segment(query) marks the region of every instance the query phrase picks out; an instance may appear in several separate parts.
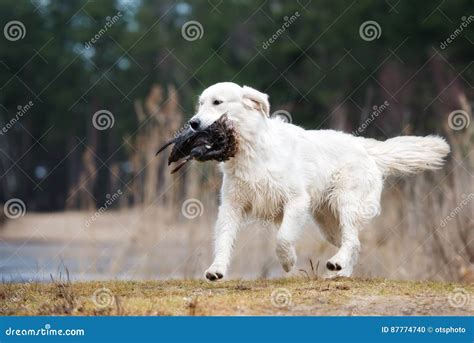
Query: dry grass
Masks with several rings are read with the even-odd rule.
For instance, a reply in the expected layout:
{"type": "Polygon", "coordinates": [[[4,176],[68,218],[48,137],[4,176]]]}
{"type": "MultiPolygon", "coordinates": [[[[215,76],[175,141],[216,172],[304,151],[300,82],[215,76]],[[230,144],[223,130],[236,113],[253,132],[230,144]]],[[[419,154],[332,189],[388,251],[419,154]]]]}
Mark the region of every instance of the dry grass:
{"type": "Polygon", "coordinates": [[[79,282],[75,283],[54,281],[53,283],[7,284],[0,285],[0,307],[3,313],[9,315],[193,315],[203,316],[224,315],[472,315],[474,309],[473,304],[474,285],[465,285],[436,282],[415,282],[374,279],[346,279],[326,280],[310,277],[248,281],[239,280],[211,283],[202,280],[138,281],[79,282]]]}

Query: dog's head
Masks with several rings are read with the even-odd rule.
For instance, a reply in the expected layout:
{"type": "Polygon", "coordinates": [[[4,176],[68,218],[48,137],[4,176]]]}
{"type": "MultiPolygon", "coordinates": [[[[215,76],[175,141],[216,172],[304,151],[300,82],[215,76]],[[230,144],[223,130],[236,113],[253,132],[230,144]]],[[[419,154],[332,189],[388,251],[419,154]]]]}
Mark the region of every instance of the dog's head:
{"type": "Polygon", "coordinates": [[[221,162],[226,161],[235,156],[239,149],[239,141],[243,133],[252,138],[269,117],[269,104],[267,95],[247,86],[241,87],[233,83],[227,82],[216,84],[208,88],[201,94],[197,112],[175,137],[167,142],[158,150],[157,155],[172,143],[174,146],[167,163],[180,162],[172,172],[176,171],[189,161],[194,159],[199,161],[216,160],[221,162]]]}
{"type": "Polygon", "coordinates": [[[199,99],[198,109],[196,114],[190,119],[189,123],[192,128],[197,131],[204,130],[220,118],[223,114],[227,114],[229,119],[236,122],[237,124],[245,122],[246,125],[256,125],[263,119],[269,118],[270,107],[269,106],[268,95],[246,86],[241,87],[235,83],[227,82],[221,82],[213,85],[204,90],[199,99]]]}

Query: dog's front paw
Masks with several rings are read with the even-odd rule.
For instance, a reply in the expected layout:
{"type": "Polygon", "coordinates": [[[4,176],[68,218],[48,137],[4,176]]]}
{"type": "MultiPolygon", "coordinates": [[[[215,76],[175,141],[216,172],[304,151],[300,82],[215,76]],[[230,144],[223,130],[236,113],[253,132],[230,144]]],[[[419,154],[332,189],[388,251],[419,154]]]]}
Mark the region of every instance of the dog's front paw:
{"type": "Polygon", "coordinates": [[[289,272],[293,268],[296,263],[297,257],[296,253],[295,248],[291,246],[279,245],[278,245],[276,250],[277,256],[283,269],[286,271],[284,272],[289,272]]]}
{"type": "Polygon", "coordinates": [[[218,266],[212,266],[208,268],[205,273],[205,276],[208,280],[213,281],[218,280],[223,278],[225,273],[224,274],[224,269],[218,266]]]}
{"type": "Polygon", "coordinates": [[[328,270],[324,278],[331,278],[341,276],[346,277],[350,277],[353,271],[354,264],[354,260],[352,259],[350,254],[345,254],[344,252],[340,252],[327,261],[326,266],[328,270]]]}

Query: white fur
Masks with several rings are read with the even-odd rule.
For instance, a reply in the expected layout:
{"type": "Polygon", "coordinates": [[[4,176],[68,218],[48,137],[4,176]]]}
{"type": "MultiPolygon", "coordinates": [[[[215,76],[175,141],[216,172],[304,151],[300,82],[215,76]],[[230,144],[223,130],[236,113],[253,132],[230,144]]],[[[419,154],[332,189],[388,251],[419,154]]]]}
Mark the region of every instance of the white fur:
{"type": "Polygon", "coordinates": [[[383,142],[331,130],[306,130],[294,125],[270,118],[268,96],[250,87],[241,87],[232,83],[218,83],[206,89],[200,96],[199,111],[192,119],[200,119],[202,130],[226,112],[239,132],[239,151],[235,157],[222,164],[223,181],[219,211],[215,231],[215,260],[206,272],[207,279],[218,279],[226,274],[231,258],[232,250],[239,226],[250,216],[279,225],[277,236],[276,253],[284,270],[290,272],[296,261],[295,245],[307,220],[315,220],[329,242],[340,248],[327,264],[329,276],[350,276],[356,263],[360,248],[358,234],[365,222],[379,214],[380,210],[380,199],[384,176],[399,173],[411,173],[426,169],[439,169],[450,149],[444,139],[436,136],[420,137],[396,137],[383,142]],[[218,99],[222,104],[213,104],[218,99]]]}

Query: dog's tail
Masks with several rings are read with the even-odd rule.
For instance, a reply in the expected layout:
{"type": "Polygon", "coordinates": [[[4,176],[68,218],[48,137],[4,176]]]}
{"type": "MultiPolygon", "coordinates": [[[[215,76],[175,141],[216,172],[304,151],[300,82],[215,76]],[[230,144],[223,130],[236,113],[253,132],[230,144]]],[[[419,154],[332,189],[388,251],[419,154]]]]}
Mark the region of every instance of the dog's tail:
{"type": "Polygon", "coordinates": [[[376,163],[385,175],[413,174],[425,170],[439,169],[443,164],[444,158],[450,152],[450,148],[444,138],[437,136],[428,136],[424,137],[410,136],[399,136],[382,142],[372,139],[364,139],[363,143],[369,154],[374,158],[376,163]]]}

